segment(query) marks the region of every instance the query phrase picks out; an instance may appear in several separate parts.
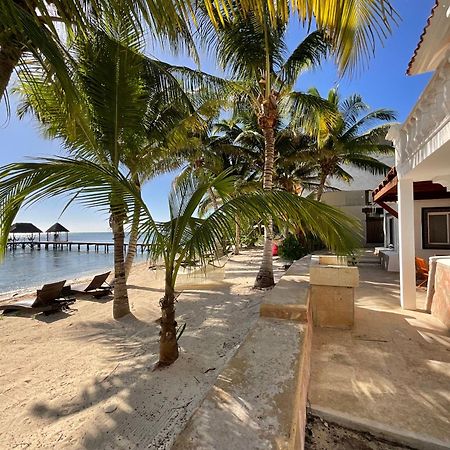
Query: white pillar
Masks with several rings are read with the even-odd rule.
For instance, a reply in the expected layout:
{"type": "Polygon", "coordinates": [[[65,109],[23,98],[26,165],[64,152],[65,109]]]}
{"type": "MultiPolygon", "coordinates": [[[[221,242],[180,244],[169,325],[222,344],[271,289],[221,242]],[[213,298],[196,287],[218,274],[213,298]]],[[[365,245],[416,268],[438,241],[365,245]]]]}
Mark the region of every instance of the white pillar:
{"type": "Polygon", "coordinates": [[[416,309],[416,285],[415,262],[414,214],[413,181],[409,179],[399,179],[397,187],[398,193],[399,236],[399,251],[400,273],[400,295],[401,305],[403,309],[416,309]]]}

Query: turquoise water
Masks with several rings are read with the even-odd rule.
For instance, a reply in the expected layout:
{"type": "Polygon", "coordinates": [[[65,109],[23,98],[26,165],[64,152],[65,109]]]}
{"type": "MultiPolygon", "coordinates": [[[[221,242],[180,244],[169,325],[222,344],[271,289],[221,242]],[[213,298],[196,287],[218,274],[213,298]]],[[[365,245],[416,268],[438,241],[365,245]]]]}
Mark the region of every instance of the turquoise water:
{"type": "MultiPolygon", "coordinates": [[[[47,251],[43,249],[39,250],[27,248],[23,250],[21,248],[14,251],[7,250],[4,260],[0,264],[0,294],[21,292],[36,288],[46,283],[62,280],[71,280],[88,276],[97,273],[113,269],[113,254],[111,248],[109,253],[104,253],[102,248],[98,253],[93,251],[87,252],[82,249],[79,253],[76,248],[71,251],[51,249],[47,251]]],[[[69,241],[112,242],[112,233],[105,232],[103,233],[69,233],[69,241]]],[[[137,261],[144,261],[145,256],[138,254],[137,261]]],[[[43,241],[46,237],[44,233],[41,237],[43,241]]]]}

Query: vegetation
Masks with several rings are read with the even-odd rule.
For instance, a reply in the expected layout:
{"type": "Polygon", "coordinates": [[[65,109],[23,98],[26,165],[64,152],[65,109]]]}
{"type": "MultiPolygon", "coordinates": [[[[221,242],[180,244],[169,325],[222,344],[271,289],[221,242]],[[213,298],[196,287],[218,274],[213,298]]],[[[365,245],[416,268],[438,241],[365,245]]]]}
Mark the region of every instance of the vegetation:
{"type": "Polygon", "coordinates": [[[147,210],[148,218],[143,230],[150,245],[150,257],[155,260],[163,259],[165,268],[165,287],[164,296],[161,300],[160,366],[173,363],[178,358],[178,346],[176,338],[175,301],[176,278],[183,263],[190,265],[195,262],[204,265],[222,255],[222,244],[225,239],[234,240],[236,218],[246,221],[254,221],[274,215],[279,223],[288,224],[299,229],[304,233],[309,232],[323,240],[331,248],[340,253],[351,252],[356,244],[354,231],[355,221],[329,206],[281,191],[265,192],[260,191],[232,196],[237,181],[227,170],[213,178],[205,176],[197,177],[194,172],[179,178],[174,184],[169,197],[170,218],[167,222],[155,223],[147,210]],[[205,218],[196,218],[196,211],[206,195],[211,190],[216,191],[220,197],[226,201],[205,218]]]}
{"type": "Polygon", "coordinates": [[[292,261],[297,260],[301,258],[307,254],[305,250],[302,246],[298,238],[292,234],[288,234],[278,248],[278,253],[281,258],[285,260],[292,261]]]}
{"type": "MultiPolygon", "coordinates": [[[[233,78],[242,84],[243,92],[235,98],[237,111],[251,112],[256,116],[258,125],[264,138],[264,150],[263,189],[271,191],[273,184],[275,149],[275,131],[282,106],[288,100],[293,100],[292,106],[298,109],[303,109],[309,106],[319,107],[323,103],[320,98],[293,91],[293,87],[298,77],[303,71],[316,65],[325,57],[330,47],[329,42],[324,32],[316,31],[307,36],[290,55],[285,55],[286,46],[285,41],[286,26],[281,22],[271,29],[268,16],[265,22],[257,22],[251,13],[236,20],[231,19],[224,21],[216,29],[206,28],[210,46],[214,46],[220,64],[229,70],[233,78]]],[[[255,281],[255,287],[266,288],[274,285],[272,257],[273,222],[270,218],[265,225],[265,238],[262,264],[255,281]]]]}
{"type": "MultiPolygon", "coordinates": [[[[34,71],[23,72],[20,90],[25,99],[21,112],[31,111],[36,115],[47,135],[61,139],[72,158],[64,159],[65,167],[68,172],[66,191],[72,193],[75,198],[80,196],[84,186],[72,183],[72,177],[85,168],[77,162],[89,162],[94,185],[96,179],[103,183],[93,172],[96,168],[110,171],[125,178],[139,191],[142,183],[170,162],[160,163],[165,153],[167,160],[169,149],[181,144],[179,135],[175,136],[178,124],[182,129],[183,121],[189,119],[192,127],[196,119],[196,110],[176,75],[180,75],[187,84],[201,86],[199,72],[188,80],[190,70],[171,66],[146,57],[141,53],[142,41],[129,22],[121,17],[105,15],[103,21],[99,19],[95,29],[75,40],[72,57],[66,62],[78,100],[76,104],[71,103],[63,86],[56,82],[47,84],[45,72],[37,65],[34,71]]],[[[114,235],[114,252],[115,282],[113,312],[115,319],[130,313],[126,284],[126,271],[124,251],[124,228],[130,212],[132,217],[132,238],[127,263],[131,265],[138,233],[139,204],[127,205],[122,197],[122,191],[111,184],[109,194],[110,224],[114,235]]],[[[26,188],[39,190],[43,196],[49,195],[41,180],[35,185],[30,179],[30,185],[26,188]]],[[[56,161],[50,161],[44,164],[50,166],[56,161]]],[[[50,188],[52,180],[48,180],[50,188]]]]}
{"type": "MultiPolygon", "coordinates": [[[[175,0],[145,0],[137,2],[133,0],[53,0],[49,2],[42,0],[1,0],[0,5],[0,96],[1,100],[14,70],[21,61],[26,67],[28,54],[32,54],[50,76],[54,74],[69,93],[71,89],[71,80],[65,66],[66,53],[63,36],[73,37],[87,30],[91,24],[92,20],[106,12],[116,12],[131,19],[137,30],[143,31],[145,27],[149,28],[151,35],[167,42],[175,49],[187,44],[194,52],[189,24],[198,22],[198,3],[175,0]],[[58,25],[63,27],[63,32],[58,32],[58,25]]],[[[355,66],[355,61],[360,61],[362,57],[369,57],[374,50],[376,41],[385,38],[391,31],[392,25],[396,23],[397,15],[388,0],[358,0],[350,4],[337,0],[322,2],[303,0],[294,2],[267,0],[240,0],[233,2],[216,2],[212,0],[202,0],[200,11],[206,12],[212,25],[216,27],[231,16],[252,12],[259,22],[277,26],[288,22],[291,6],[298,14],[300,19],[310,22],[314,20],[319,28],[326,29],[336,49],[341,70],[355,66]],[[220,4],[220,10],[215,9],[220,4]]]]}
{"type": "Polygon", "coordinates": [[[351,253],[357,243],[356,222],[330,206],[302,196],[303,189],[318,187],[319,199],[328,177],[340,171],[344,162],[379,170],[372,155],[388,149],[378,142],[380,131],[367,132],[367,125],[374,120],[390,120],[389,112],[357,116],[364,108],[360,98],[340,103],[338,96],[322,99],[317,91],[297,92],[293,88],[300,74],[331,53],[335,56],[341,71],[354,70],[370,53],[376,41],[389,33],[397,15],[387,0],[361,0],[351,3],[334,0],[323,2],[304,0],[292,3],[300,18],[315,23],[317,28],[287,56],[285,35],[290,13],[288,1],[256,0],[186,2],[182,1],[76,0],[45,2],[41,0],[4,0],[0,5],[0,100],[4,94],[14,69],[19,68],[19,89],[23,101],[19,114],[34,113],[48,137],[61,139],[68,156],[7,165],[0,169],[0,240],[4,249],[12,221],[21,207],[45,198],[68,194],[70,201],[108,213],[114,236],[115,282],[113,316],[119,318],[130,313],[126,283],[139,234],[150,244],[150,258],[165,261],[165,287],[161,305],[160,365],[172,364],[178,357],[177,328],[175,313],[177,276],[183,264],[202,264],[221,256],[226,242],[234,242],[238,254],[243,230],[250,236],[256,223],[266,223],[263,260],[255,287],[273,286],[272,253],[272,225],[303,238],[288,238],[283,247],[286,255],[309,249],[305,239],[322,242],[336,253],[351,253]],[[230,69],[232,83],[183,67],[173,66],[143,55],[144,33],[159,41],[168,42],[174,51],[186,45],[195,56],[193,31],[206,39],[202,42],[215,52],[220,63],[230,69]],[[141,187],[150,177],[187,163],[183,174],[175,181],[169,199],[170,220],[156,222],[141,195],[141,187]],[[227,96],[234,100],[233,120],[217,122],[219,101],[227,96]],[[123,250],[125,226],[131,227],[129,254],[125,256],[123,250]],[[336,154],[334,170],[327,155],[336,154]],[[62,33],[54,24],[61,23],[62,33]]]}
{"type": "MultiPolygon", "coordinates": [[[[384,139],[390,124],[396,117],[393,111],[385,109],[379,109],[368,112],[369,108],[358,93],[343,100],[336,89],[331,89],[328,94],[327,101],[334,114],[335,119],[330,123],[327,115],[322,114],[320,110],[310,111],[302,119],[302,126],[314,139],[314,145],[304,152],[302,156],[317,172],[319,182],[317,190],[317,200],[321,199],[327,180],[332,177],[348,182],[352,181],[351,175],[345,170],[344,165],[348,165],[376,174],[385,175],[390,167],[376,159],[381,155],[394,155],[394,148],[391,143],[384,139]]],[[[317,89],[310,89],[309,93],[314,96],[321,97],[317,89]]]]}

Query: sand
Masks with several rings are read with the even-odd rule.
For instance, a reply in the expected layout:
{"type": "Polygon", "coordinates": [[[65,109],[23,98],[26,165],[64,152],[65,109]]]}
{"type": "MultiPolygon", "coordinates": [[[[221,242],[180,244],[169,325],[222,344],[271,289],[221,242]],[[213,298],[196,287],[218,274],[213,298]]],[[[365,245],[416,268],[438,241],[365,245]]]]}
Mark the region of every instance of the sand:
{"type": "MultiPolygon", "coordinates": [[[[151,370],[158,357],[159,308],[158,301],[162,296],[160,278],[143,263],[135,267],[129,279],[129,294],[134,316],[117,321],[112,320],[112,299],[79,299],[73,307],[74,311],[46,316],[12,316],[0,317],[1,368],[0,373],[0,448],[117,449],[168,449],[216,379],[222,368],[237,349],[258,316],[260,302],[264,292],[251,290],[259,264],[261,251],[246,251],[241,255],[232,257],[223,269],[212,271],[206,280],[200,277],[180,280],[184,289],[177,304],[178,324],[188,324],[180,342],[180,357],[171,367],[156,371],[151,370]]],[[[276,277],[282,274],[281,263],[276,264],[276,277]]]]}

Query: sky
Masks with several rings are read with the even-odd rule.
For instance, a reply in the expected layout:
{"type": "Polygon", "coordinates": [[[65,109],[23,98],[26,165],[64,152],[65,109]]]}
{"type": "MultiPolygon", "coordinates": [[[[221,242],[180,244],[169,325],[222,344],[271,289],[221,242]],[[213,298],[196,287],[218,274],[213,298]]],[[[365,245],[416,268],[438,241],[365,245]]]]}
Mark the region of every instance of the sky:
{"type": "MultiPolygon", "coordinates": [[[[302,74],[296,86],[297,90],[306,90],[311,87],[317,87],[324,97],[331,87],[338,86],[343,97],[358,92],[372,109],[387,108],[396,111],[400,123],[405,120],[430,78],[430,74],[406,76],[406,68],[413,53],[435,0],[391,0],[401,18],[399,25],[394,29],[392,34],[382,45],[378,43],[374,56],[366,66],[351,78],[339,76],[332,61],[324,62],[319,70],[302,74]]],[[[10,94],[11,114],[8,120],[4,101],[0,106],[0,166],[33,158],[66,154],[58,142],[45,139],[40,132],[37,123],[30,115],[21,120],[16,117],[17,101],[14,94],[10,94]]],[[[108,221],[106,215],[102,215],[96,211],[84,209],[78,205],[71,206],[59,217],[68,199],[53,198],[20,210],[15,222],[31,222],[42,229],[46,229],[58,220],[71,231],[108,231],[108,221]]],[[[143,196],[156,220],[167,219],[167,197],[174,174],[170,173],[156,178],[143,187],[143,196]]],[[[147,53],[166,62],[194,67],[194,63],[187,57],[182,55],[171,55],[168,49],[156,46],[147,49],[147,53]]],[[[306,34],[302,24],[292,20],[287,33],[287,44],[289,49],[294,49],[306,34]]],[[[206,72],[221,75],[212,55],[201,54],[201,69],[206,72]]]]}

